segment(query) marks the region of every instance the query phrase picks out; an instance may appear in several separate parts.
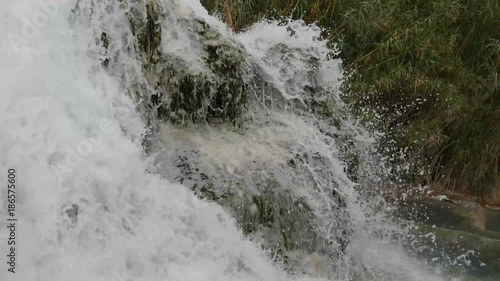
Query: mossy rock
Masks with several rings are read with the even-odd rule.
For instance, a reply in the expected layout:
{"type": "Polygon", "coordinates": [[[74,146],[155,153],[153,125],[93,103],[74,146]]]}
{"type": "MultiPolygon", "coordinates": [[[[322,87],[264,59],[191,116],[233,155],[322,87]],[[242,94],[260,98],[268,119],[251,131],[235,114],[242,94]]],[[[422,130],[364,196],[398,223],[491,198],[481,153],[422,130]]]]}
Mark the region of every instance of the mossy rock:
{"type": "MultiPolygon", "coordinates": [[[[221,35],[219,31],[213,28],[200,18],[186,19],[181,18],[178,22],[178,28],[194,31],[194,35],[190,39],[196,42],[198,54],[192,54],[199,57],[200,68],[195,70],[190,67],[189,62],[179,55],[164,52],[160,50],[161,55],[158,61],[148,62],[143,66],[151,72],[150,79],[157,92],[152,101],[154,108],[158,108],[158,118],[178,123],[195,122],[227,122],[237,126],[241,120],[241,116],[247,101],[247,85],[249,81],[246,77],[249,70],[247,54],[241,46],[234,41],[221,35]]],[[[148,49],[148,41],[142,40],[139,45],[145,45],[140,49],[148,49]]]]}
{"type": "Polygon", "coordinates": [[[198,56],[201,67],[194,70],[183,57],[172,53],[163,53],[158,63],[150,66],[154,73],[150,75],[157,91],[152,100],[153,105],[158,111],[158,118],[176,123],[197,122],[227,122],[237,125],[241,122],[241,116],[247,102],[247,95],[249,80],[247,74],[250,70],[247,53],[237,42],[221,35],[219,31],[213,28],[200,18],[186,19],[181,18],[178,23],[180,28],[184,28],[195,32],[190,39],[196,42],[198,54],[192,56],[198,56]]]}
{"type": "Polygon", "coordinates": [[[273,58],[279,58],[279,64],[282,64],[282,72],[286,73],[290,70],[295,70],[300,69],[302,72],[293,73],[289,73],[289,75],[295,76],[288,82],[292,84],[291,88],[298,87],[294,89],[301,97],[305,103],[305,108],[303,108],[304,104],[298,102],[294,102],[294,106],[318,114],[318,116],[324,117],[326,101],[329,100],[332,95],[328,90],[321,86],[318,80],[318,77],[322,61],[318,56],[309,53],[300,48],[291,47],[283,43],[279,43],[270,48],[268,55],[273,58]],[[304,84],[292,85],[298,82],[299,80],[308,81],[304,84]],[[303,65],[303,68],[298,68],[295,64],[303,65]]]}
{"type": "MultiPolygon", "coordinates": [[[[248,59],[248,55],[242,46],[234,40],[226,36],[199,17],[185,18],[167,13],[154,1],[131,4],[126,1],[122,4],[128,18],[130,29],[135,40],[133,47],[141,64],[147,80],[140,83],[132,83],[127,90],[132,98],[137,101],[146,102],[149,111],[155,111],[153,118],[167,120],[177,124],[189,122],[227,122],[237,126],[241,121],[241,117],[247,103],[248,88],[255,74],[248,59]],[[174,26],[180,31],[190,35],[193,51],[192,57],[197,57],[201,66],[197,69],[193,69],[187,59],[175,53],[168,53],[164,48],[167,38],[162,38],[164,25],[174,26]],[[145,81],[149,85],[142,85],[145,81]]],[[[103,66],[107,68],[119,64],[116,51],[109,47],[119,41],[104,29],[96,40],[96,44],[103,50],[99,56],[103,66]]],[[[74,15],[80,15],[81,4],[77,4],[73,11],[74,15]]]]}
{"type": "Polygon", "coordinates": [[[232,213],[243,233],[251,237],[259,237],[264,239],[267,248],[276,249],[284,253],[288,251],[299,250],[312,253],[321,249],[321,239],[315,231],[315,214],[304,198],[298,197],[289,192],[275,177],[272,173],[261,171],[247,171],[252,178],[252,186],[243,180],[241,175],[219,174],[216,178],[199,166],[196,159],[201,155],[195,150],[186,150],[176,154],[172,161],[177,170],[174,176],[176,180],[190,188],[201,198],[216,202],[232,213]]]}
{"type": "Polygon", "coordinates": [[[245,235],[252,237],[260,237],[264,239],[267,248],[278,250],[283,253],[295,250],[299,250],[312,253],[320,249],[320,239],[314,229],[314,214],[311,209],[303,198],[296,198],[291,194],[287,194],[277,181],[273,179],[273,175],[267,175],[265,180],[259,183],[258,194],[252,194],[246,186],[240,181],[227,181],[225,185],[218,190],[225,190],[225,192],[217,195],[213,186],[206,188],[202,188],[199,194],[202,198],[206,198],[215,201],[227,209],[232,213],[245,235]]]}
{"type": "MultiPolygon", "coordinates": [[[[264,91],[269,99],[262,102],[267,106],[270,100],[280,104],[293,103],[294,107],[308,113],[313,113],[323,118],[330,118],[337,128],[341,127],[342,119],[338,117],[341,112],[328,108],[333,94],[321,86],[317,79],[323,61],[312,51],[290,47],[284,44],[278,44],[272,48],[269,55],[281,54],[283,62],[292,64],[289,69],[298,69],[292,65],[298,60],[305,66],[305,70],[295,74],[308,81],[298,87],[296,94],[301,96],[301,100],[287,101],[273,85],[261,77],[266,75],[265,71],[254,63],[242,45],[234,39],[193,14],[188,16],[173,14],[168,9],[164,10],[154,0],[133,4],[125,1],[123,5],[129,21],[130,29],[135,40],[133,47],[145,73],[146,81],[130,82],[126,89],[134,100],[139,103],[144,103],[143,110],[149,122],[154,118],[180,124],[198,122],[219,123],[223,122],[239,126],[243,123],[243,116],[249,104],[249,94],[264,91]],[[190,55],[180,54],[169,49],[168,40],[177,40],[175,36],[183,36],[189,41],[190,55]],[[172,26],[173,34],[162,30],[172,26]],[[162,36],[174,36],[171,38],[162,38],[162,36]],[[200,65],[193,67],[193,61],[200,65]]],[[[103,67],[112,67],[120,62],[114,50],[108,47],[118,40],[104,30],[98,40],[104,51],[102,61],[103,67]]],[[[126,42],[129,49],[130,44],[126,42]]]]}

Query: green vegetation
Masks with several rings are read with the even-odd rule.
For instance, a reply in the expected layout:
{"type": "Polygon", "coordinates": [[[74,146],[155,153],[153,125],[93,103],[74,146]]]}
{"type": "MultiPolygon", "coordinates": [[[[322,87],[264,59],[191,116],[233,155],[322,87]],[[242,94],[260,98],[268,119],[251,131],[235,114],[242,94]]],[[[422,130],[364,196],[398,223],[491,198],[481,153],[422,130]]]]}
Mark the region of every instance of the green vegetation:
{"type": "Polygon", "coordinates": [[[345,69],[350,73],[344,84],[344,98],[356,113],[371,127],[386,132],[386,137],[381,141],[383,149],[390,152],[401,151],[411,167],[405,176],[408,182],[430,184],[460,192],[472,194],[488,199],[500,191],[500,104],[499,81],[500,59],[500,0],[445,0],[423,1],[393,0],[330,0],[201,0],[209,11],[219,13],[235,31],[240,31],[263,18],[281,18],[290,16],[308,23],[315,22],[325,29],[324,37],[339,46],[345,69]]]}

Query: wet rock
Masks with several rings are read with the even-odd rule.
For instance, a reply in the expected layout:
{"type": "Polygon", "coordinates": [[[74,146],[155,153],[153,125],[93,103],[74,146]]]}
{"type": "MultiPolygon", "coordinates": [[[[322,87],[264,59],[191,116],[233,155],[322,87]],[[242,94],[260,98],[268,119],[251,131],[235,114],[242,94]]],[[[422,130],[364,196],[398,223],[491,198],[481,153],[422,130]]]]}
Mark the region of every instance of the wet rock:
{"type": "Polygon", "coordinates": [[[261,243],[265,249],[279,256],[278,260],[293,268],[299,264],[304,256],[319,255],[321,259],[331,261],[339,258],[349,242],[350,230],[349,220],[343,195],[336,190],[337,186],[330,171],[329,160],[317,152],[301,153],[295,152],[293,145],[284,143],[273,149],[274,142],[259,138],[252,140],[240,131],[229,130],[225,127],[215,130],[201,126],[196,128],[179,128],[169,125],[163,125],[163,131],[159,138],[166,142],[157,146],[164,148],[157,151],[158,155],[156,160],[160,167],[160,173],[170,179],[181,183],[190,188],[201,198],[216,202],[232,214],[244,234],[250,238],[261,243]],[[307,198],[306,193],[317,199],[307,198]],[[194,132],[203,137],[197,138],[194,132]],[[247,141],[243,145],[240,140],[247,141]],[[327,226],[320,229],[319,225],[327,226]],[[273,156],[267,152],[273,151],[273,156]]]}
{"type": "Polygon", "coordinates": [[[247,102],[247,89],[251,83],[250,67],[247,55],[242,46],[235,41],[222,35],[219,31],[211,26],[202,19],[196,17],[182,18],[167,10],[163,10],[152,2],[146,5],[146,18],[140,17],[136,12],[131,17],[131,25],[138,42],[137,43],[144,70],[148,73],[149,84],[153,85],[155,92],[150,100],[152,107],[156,109],[158,118],[176,123],[197,122],[201,121],[216,122],[220,120],[237,125],[247,102]],[[169,42],[161,42],[162,22],[168,25],[175,26],[176,30],[170,30],[177,36],[185,36],[189,38],[193,48],[189,54],[181,54],[168,46],[169,42]]]}
{"type": "Polygon", "coordinates": [[[72,224],[76,224],[78,222],[79,206],[76,204],[72,204],[71,208],[65,210],[66,213],[68,217],[71,221],[72,224]]]}

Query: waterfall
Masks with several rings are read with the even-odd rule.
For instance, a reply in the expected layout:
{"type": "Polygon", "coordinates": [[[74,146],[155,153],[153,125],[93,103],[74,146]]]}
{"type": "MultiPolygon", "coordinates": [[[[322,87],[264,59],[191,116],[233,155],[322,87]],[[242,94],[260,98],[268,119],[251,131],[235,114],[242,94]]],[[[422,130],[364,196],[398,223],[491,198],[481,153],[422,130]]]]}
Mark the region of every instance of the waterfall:
{"type": "Polygon", "coordinates": [[[0,131],[1,179],[5,184],[8,168],[17,170],[16,206],[17,222],[15,275],[7,270],[7,194],[5,185],[0,194],[1,280],[73,280],[77,281],[174,280],[343,280],[449,280],[444,273],[405,251],[403,239],[410,230],[388,219],[389,207],[375,190],[384,177],[384,163],[376,156],[373,137],[349,113],[338,94],[342,76],[341,61],[331,58],[332,52],[320,38],[320,29],[299,21],[259,23],[244,33],[234,34],[218,19],[209,15],[197,0],[89,1],[51,0],[47,1],[1,0],[0,23],[0,90],[0,131]],[[254,230],[262,221],[241,225],[248,213],[238,213],[225,194],[241,194],[242,205],[250,197],[249,210],[274,209],[271,203],[300,206],[290,211],[303,223],[290,230],[292,239],[302,239],[300,243],[282,246],[285,235],[276,234],[277,215],[260,231],[254,230]],[[219,76],[217,62],[207,61],[207,49],[224,46],[229,53],[214,52],[220,60],[237,58],[238,62],[227,76],[219,76]],[[180,81],[185,78],[194,86],[183,92],[180,81]],[[186,177],[186,165],[193,169],[193,178],[186,177]],[[223,185],[231,180],[239,183],[238,188],[223,185]],[[261,186],[274,187],[267,196],[261,186]],[[210,172],[210,179],[203,178],[201,171],[210,172]],[[185,93],[201,93],[199,99],[185,93]],[[313,227],[302,234],[300,227],[313,227]],[[230,96],[219,96],[220,90],[230,96]]]}

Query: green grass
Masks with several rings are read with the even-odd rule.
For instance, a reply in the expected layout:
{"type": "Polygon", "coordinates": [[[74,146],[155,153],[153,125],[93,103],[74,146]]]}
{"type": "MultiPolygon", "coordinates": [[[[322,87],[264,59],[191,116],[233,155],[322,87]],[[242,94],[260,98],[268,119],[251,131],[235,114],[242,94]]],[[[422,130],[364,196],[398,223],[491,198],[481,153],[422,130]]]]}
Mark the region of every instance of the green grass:
{"type": "Polygon", "coordinates": [[[404,151],[405,160],[412,164],[410,171],[404,175],[406,180],[413,183],[432,184],[455,191],[477,195],[485,198],[500,190],[500,95],[499,87],[500,53],[500,0],[445,0],[423,1],[395,0],[258,0],[201,0],[209,11],[217,12],[230,23],[234,30],[240,31],[262,18],[290,17],[316,23],[325,28],[324,37],[340,47],[344,67],[350,74],[344,84],[344,98],[356,113],[369,125],[386,132],[386,137],[381,142],[384,149],[390,151],[404,151]]]}

